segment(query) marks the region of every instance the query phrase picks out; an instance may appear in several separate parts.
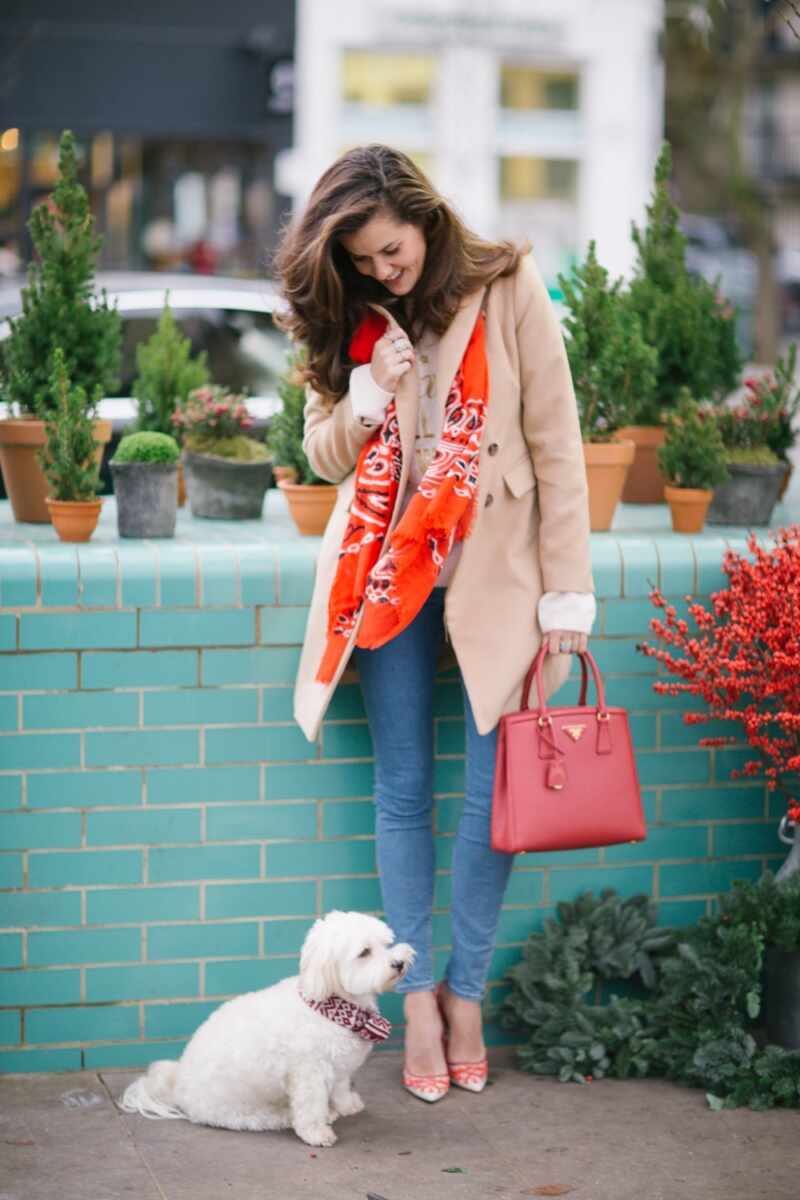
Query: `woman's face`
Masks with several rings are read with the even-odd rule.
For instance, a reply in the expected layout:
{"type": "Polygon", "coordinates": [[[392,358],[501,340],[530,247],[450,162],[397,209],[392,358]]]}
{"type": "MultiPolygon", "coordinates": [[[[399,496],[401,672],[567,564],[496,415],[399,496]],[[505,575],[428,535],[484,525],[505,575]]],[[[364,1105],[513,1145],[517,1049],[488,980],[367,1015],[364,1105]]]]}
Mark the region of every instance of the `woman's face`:
{"type": "Polygon", "coordinates": [[[426,243],[422,231],[415,225],[398,221],[386,212],[375,215],[355,233],[342,235],[340,241],[358,271],[380,282],[394,295],[400,296],[410,293],[421,276],[426,254],[426,243]]]}

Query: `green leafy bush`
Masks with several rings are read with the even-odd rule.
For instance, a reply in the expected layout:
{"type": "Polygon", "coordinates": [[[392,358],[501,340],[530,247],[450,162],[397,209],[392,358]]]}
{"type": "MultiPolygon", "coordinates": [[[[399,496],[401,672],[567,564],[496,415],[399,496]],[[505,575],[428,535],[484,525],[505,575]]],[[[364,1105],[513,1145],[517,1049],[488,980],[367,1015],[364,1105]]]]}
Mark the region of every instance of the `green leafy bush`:
{"type": "Polygon", "coordinates": [[[656,927],[656,904],[646,895],[622,899],[609,889],[557,905],[558,920],[547,920],[542,931],[530,934],[519,963],[507,973],[510,990],[495,1012],[502,1026],[526,1037],[518,1056],[522,1069],[580,1083],[605,1076],[659,1076],[705,1089],[712,1109],[745,1105],[759,1109],[780,1105],[800,1108],[800,1053],[759,1043],[756,1022],[761,1010],[764,946],[800,951],[800,874],[779,883],[768,873],[758,883],[740,882],[721,900],[718,913],[679,930],[656,927]],[[600,1003],[604,989],[612,993],[609,1003],[600,1003]]]}
{"type": "Polygon", "coordinates": [[[681,388],[686,387],[698,400],[718,400],[735,388],[742,363],[736,339],[734,309],[712,284],[688,274],[685,259],[686,240],[678,226],[679,212],[669,196],[668,183],[671,170],[670,144],[664,143],[656,165],[654,187],[643,230],[633,224],[632,235],[638,254],[630,290],[630,300],[641,321],[645,341],[657,351],[658,359],[656,387],[653,397],[637,407],[636,421],[647,424],[660,424],[663,411],[675,405],[681,388]]]}
{"type": "Polygon", "coordinates": [[[0,396],[13,411],[42,415],[56,412],[60,406],[59,394],[54,390],[58,376],[53,370],[53,355],[57,346],[62,353],[65,372],[73,387],[81,390],[86,408],[93,414],[102,396],[115,390],[120,359],[121,329],[119,314],[109,306],[104,292],[101,299],[93,295],[95,262],[103,239],[94,235],[94,223],[85,189],[79,184],[74,134],[66,130],[60,138],[58,181],[49,202],[37,204],[27,224],[38,256],[29,268],[27,287],[22,289],[22,313],[9,321],[11,332],[3,347],[3,370],[0,374],[0,396]]]}
{"type": "Polygon", "coordinates": [[[146,431],[157,431],[168,435],[174,432],[173,414],[178,405],[186,402],[191,391],[208,383],[208,373],[205,351],[195,358],[191,357],[191,339],[183,338],[169,306],[169,292],[156,331],[146,342],[136,348],[138,375],[133,385],[133,393],[138,402],[137,428],[146,431]]]}
{"type": "Polygon", "coordinates": [[[328,482],[315,474],[303,449],[305,393],[302,371],[305,354],[301,348],[289,352],[286,370],[279,380],[278,390],[283,409],[273,417],[269,427],[268,440],[276,464],[296,468],[298,484],[327,484],[328,482]]]}
{"type": "Polygon", "coordinates": [[[591,242],[584,262],[573,269],[571,275],[558,277],[567,311],[565,341],[578,407],[583,441],[610,442],[620,427],[628,424],[637,408],[650,405],[656,387],[657,351],[644,343],[639,319],[622,288],[622,281],[609,282],[608,273],[597,260],[595,243],[591,242]]]}
{"type": "Polygon", "coordinates": [[[725,448],[713,411],[702,410],[686,389],[682,389],[676,409],[669,413],[664,444],[658,451],[659,466],[669,483],[678,488],[711,489],[726,480],[728,473],[725,463],[725,448]]]}
{"type": "Polygon", "coordinates": [[[114,456],[114,463],[140,463],[171,464],[179,461],[180,449],[175,439],[167,434],[154,431],[143,431],[127,435],[120,440],[114,456]]]}
{"type": "Polygon", "coordinates": [[[46,447],[37,454],[50,488],[51,498],[63,501],[84,501],[94,499],[99,484],[99,465],[95,460],[95,444],[92,418],[88,415],[86,397],[82,387],[71,384],[66,368],[64,354],[60,348],[56,348],[46,398],[40,395],[37,415],[46,422],[46,447]]]}

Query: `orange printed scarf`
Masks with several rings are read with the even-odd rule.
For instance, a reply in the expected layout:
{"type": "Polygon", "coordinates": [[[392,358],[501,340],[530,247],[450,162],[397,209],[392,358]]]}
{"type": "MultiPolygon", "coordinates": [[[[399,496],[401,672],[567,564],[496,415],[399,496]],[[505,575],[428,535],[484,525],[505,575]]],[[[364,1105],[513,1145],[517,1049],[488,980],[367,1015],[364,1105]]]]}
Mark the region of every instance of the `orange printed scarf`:
{"type": "MultiPolygon", "coordinates": [[[[357,463],[355,489],[328,604],[327,644],[316,677],[322,683],[332,682],[363,604],[365,610],[356,645],[371,650],[386,644],[410,624],[424,604],[454,543],[468,537],[476,513],[480,440],[485,426],[489,384],[485,340],[485,317],[481,311],[446,400],[442,433],[435,454],[404,514],[381,552],[396,502],[403,460],[395,400],[389,402],[382,425],[363,447],[357,463]]],[[[386,320],[371,312],[355,330],[349,349],[352,362],[370,362],[375,342],[385,333],[386,320]]]]}

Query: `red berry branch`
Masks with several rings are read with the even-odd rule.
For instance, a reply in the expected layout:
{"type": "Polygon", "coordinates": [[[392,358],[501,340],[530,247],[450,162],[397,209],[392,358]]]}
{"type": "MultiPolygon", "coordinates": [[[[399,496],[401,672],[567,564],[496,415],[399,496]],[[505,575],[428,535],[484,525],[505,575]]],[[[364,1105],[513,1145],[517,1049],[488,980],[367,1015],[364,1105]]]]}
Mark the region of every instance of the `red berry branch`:
{"type": "MultiPolygon", "coordinates": [[[[638,649],[656,660],[680,681],[656,681],[652,687],[660,694],[677,695],[683,692],[702,697],[708,711],[683,713],[685,724],[703,724],[716,719],[740,724],[750,747],[759,754],[731,773],[733,777],[764,777],[770,790],[787,789],[785,777],[800,773],[800,526],[796,525],[775,533],[771,549],[760,548],[753,533],[748,538],[749,557],[727,550],[722,565],[729,586],[712,594],[708,606],[687,596],[693,630],[656,588],[651,593],[651,601],[663,613],[649,622],[660,647],[644,642],[638,649]]],[[[788,817],[800,822],[800,790],[788,800],[788,817]]],[[[728,745],[737,739],[733,736],[700,738],[700,746],[728,745]]]]}

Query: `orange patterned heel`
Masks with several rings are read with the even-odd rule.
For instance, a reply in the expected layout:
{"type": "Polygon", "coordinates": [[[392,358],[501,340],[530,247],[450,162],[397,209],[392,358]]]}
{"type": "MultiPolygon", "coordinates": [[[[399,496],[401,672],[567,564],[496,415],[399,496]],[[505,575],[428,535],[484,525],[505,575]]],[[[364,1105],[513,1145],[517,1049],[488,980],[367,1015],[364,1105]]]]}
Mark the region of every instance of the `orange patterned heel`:
{"type": "Polygon", "coordinates": [[[434,1103],[442,1099],[449,1091],[451,1079],[449,1074],[427,1076],[421,1075],[414,1075],[404,1069],[403,1074],[403,1085],[415,1097],[428,1103],[434,1103]]]}
{"type": "MultiPolygon", "coordinates": [[[[480,1060],[472,1062],[452,1062],[447,1060],[449,1077],[452,1084],[463,1089],[476,1093],[480,1092],[485,1088],[488,1077],[488,1060],[486,1056],[480,1060]]],[[[435,993],[438,1005],[447,1030],[447,1020],[443,1004],[443,991],[445,984],[442,980],[435,989],[435,993]]],[[[445,1051],[447,1046],[447,1040],[445,1036],[445,1051]]]]}
{"type": "Polygon", "coordinates": [[[488,1077],[488,1060],[485,1056],[482,1060],[475,1062],[466,1062],[460,1063],[448,1062],[449,1077],[452,1084],[463,1089],[476,1093],[481,1092],[486,1085],[488,1077]]]}

